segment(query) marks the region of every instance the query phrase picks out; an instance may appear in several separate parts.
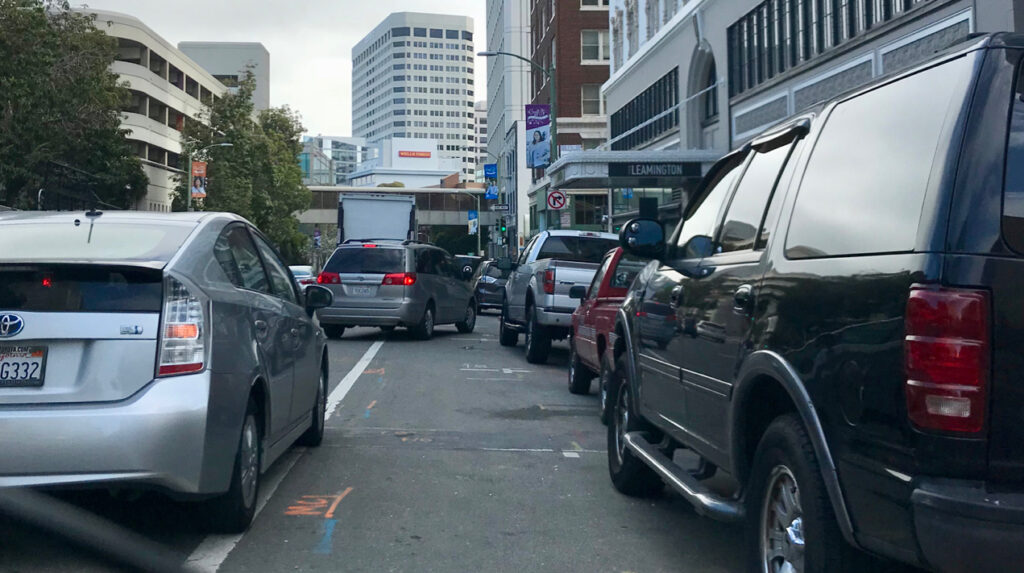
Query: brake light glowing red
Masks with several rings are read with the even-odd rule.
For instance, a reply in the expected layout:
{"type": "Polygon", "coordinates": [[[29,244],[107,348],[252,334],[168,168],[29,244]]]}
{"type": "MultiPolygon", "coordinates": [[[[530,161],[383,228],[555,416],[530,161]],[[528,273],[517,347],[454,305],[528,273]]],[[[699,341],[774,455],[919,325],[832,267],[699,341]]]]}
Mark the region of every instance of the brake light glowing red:
{"type": "Polygon", "coordinates": [[[319,284],[341,284],[340,275],[337,273],[323,271],[317,277],[316,282],[319,284]]]}
{"type": "Polygon", "coordinates": [[[362,245],[365,248],[375,248],[378,246],[374,244],[367,243],[362,245]]]}
{"type": "Polygon", "coordinates": [[[48,288],[52,287],[52,279],[49,277],[44,277],[42,280],[42,286],[46,288],[48,288]]]}
{"type": "Polygon", "coordinates": [[[413,286],[416,282],[416,273],[393,273],[391,274],[387,274],[382,281],[382,285],[413,286]]]}
{"type": "Polygon", "coordinates": [[[909,418],[918,428],[951,432],[978,433],[984,428],[990,368],[990,295],[985,291],[962,289],[935,289],[913,288],[907,304],[905,327],[904,360],[907,379],[905,389],[909,418]]]}
{"type": "Polygon", "coordinates": [[[548,269],[544,271],[543,289],[546,294],[555,294],[555,269],[548,269]]]}

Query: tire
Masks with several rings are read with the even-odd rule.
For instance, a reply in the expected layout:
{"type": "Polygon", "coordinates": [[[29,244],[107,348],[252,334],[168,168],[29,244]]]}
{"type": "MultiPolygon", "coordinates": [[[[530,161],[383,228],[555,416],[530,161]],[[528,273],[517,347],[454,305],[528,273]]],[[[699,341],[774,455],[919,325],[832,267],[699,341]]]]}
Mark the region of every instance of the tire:
{"type": "Polygon", "coordinates": [[[529,363],[534,364],[542,364],[547,362],[550,352],[552,342],[546,328],[538,324],[536,318],[536,308],[530,305],[527,309],[527,316],[526,335],[524,343],[526,350],[526,358],[529,363]]]}
{"type": "Polygon", "coordinates": [[[255,400],[250,397],[247,407],[239,440],[239,446],[236,452],[230,487],[226,493],[209,501],[207,506],[209,527],[214,533],[241,533],[247,530],[254,517],[259,493],[261,463],[262,459],[262,436],[256,420],[259,413],[255,400]]]}
{"type": "Polygon", "coordinates": [[[579,358],[574,337],[570,339],[570,362],[568,372],[568,388],[570,393],[580,395],[585,395],[589,394],[593,375],[582,363],[579,358]]]}
{"type": "Polygon", "coordinates": [[[802,559],[802,566],[796,569],[809,573],[819,573],[862,570],[863,557],[845,542],[839,528],[810,439],[805,428],[796,415],[788,414],[775,419],[768,427],[757,448],[751,470],[746,501],[750,571],[759,573],[777,571],[787,558],[802,559]],[[784,509],[779,525],[767,523],[769,517],[774,523],[780,507],[784,509]],[[774,529],[778,538],[774,542],[766,537],[774,529]],[[771,562],[775,568],[768,568],[771,562]]]}
{"type": "Polygon", "coordinates": [[[471,301],[468,307],[467,307],[465,319],[461,322],[456,323],[457,330],[461,333],[472,333],[475,327],[477,316],[477,310],[475,302],[471,301]]]}
{"type": "Polygon", "coordinates": [[[329,339],[341,339],[343,336],[346,329],[344,326],[334,325],[324,325],[323,328],[326,335],[329,339]]]}
{"type": "Polygon", "coordinates": [[[428,304],[423,317],[419,323],[409,329],[414,338],[421,340],[428,340],[432,338],[434,330],[434,308],[432,304],[428,304]]]}
{"type": "Polygon", "coordinates": [[[311,425],[307,430],[297,441],[298,445],[309,447],[316,447],[320,446],[323,440],[326,417],[327,391],[327,379],[321,367],[318,389],[313,407],[311,411],[311,416],[312,420],[311,425]]]}
{"type": "Polygon", "coordinates": [[[645,497],[653,495],[662,490],[664,485],[659,475],[625,447],[624,436],[626,432],[646,430],[646,424],[636,415],[629,383],[624,380],[614,388],[615,398],[611,419],[607,429],[609,474],[614,487],[622,494],[637,497],[645,497]]]}
{"type": "Polygon", "coordinates": [[[609,388],[615,387],[622,378],[621,372],[617,370],[615,365],[611,360],[612,351],[606,350],[601,360],[601,369],[599,379],[600,415],[600,419],[603,424],[607,426],[610,420],[612,408],[612,401],[609,395],[609,388]]]}
{"type": "Polygon", "coordinates": [[[515,347],[518,343],[519,333],[508,327],[507,320],[507,314],[505,306],[503,305],[500,318],[499,327],[499,342],[501,346],[508,347],[515,347]]]}

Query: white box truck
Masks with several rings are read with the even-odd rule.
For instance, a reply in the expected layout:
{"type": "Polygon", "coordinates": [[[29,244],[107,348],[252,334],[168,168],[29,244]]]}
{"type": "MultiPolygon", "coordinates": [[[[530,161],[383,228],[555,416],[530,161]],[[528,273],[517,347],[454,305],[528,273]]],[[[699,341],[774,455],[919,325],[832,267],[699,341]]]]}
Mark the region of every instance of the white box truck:
{"type": "Polygon", "coordinates": [[[416,201],[414,196],[385,193],[341,193],[339,197],[338,216],[338,245],[342,244],[347,240],[376,240],[385,239],[402,241],[416,238],[416,201]]]}

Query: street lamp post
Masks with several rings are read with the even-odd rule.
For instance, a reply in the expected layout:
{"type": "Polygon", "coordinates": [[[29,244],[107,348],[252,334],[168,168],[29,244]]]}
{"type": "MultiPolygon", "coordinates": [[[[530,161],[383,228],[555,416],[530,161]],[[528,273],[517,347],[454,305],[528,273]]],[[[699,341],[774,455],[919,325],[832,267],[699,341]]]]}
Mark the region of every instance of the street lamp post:
{"type": "Polygon", "coordinates": [[[188,156],[188,170],[187,168],[188,181],[186,199],[186,211],[192,211],[192,193],[191,189],[192,177],[192,162],[193,155],[199,155],[210,149],[218,147],[233,147],[233,144],[225,142],[211,145],[203,148],[188,156]]]}
{"type": "Polygon", "coordinates": [[[550,68],[546,68],[530,59],[511,52],[503,51],[485,51],[476,54],[481,57],[495,57],[501,55],[512,57],[527,63],[544,74],[548,81],[550,94],[549,95],[551,115],[551,163],[555,162],[558,158],[557,131],[557,95],[554,62],[553,60],[550,68]]]}

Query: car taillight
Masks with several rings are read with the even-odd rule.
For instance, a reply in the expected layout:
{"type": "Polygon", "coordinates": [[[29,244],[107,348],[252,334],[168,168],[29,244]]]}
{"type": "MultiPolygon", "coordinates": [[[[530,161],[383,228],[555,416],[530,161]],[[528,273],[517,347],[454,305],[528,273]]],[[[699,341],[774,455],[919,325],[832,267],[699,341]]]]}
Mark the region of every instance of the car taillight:
{"type": "Polygon", "coordinates": [[[905,389],[909,418],[918,428],[951,432],[976,433],[984,428],[990,365],[990,295],[984,291],[961,289],[930,289],[916,288],[911,290],[906,312],[904,354],[905,370],[907,378],[905,389]]]}
{"type": "Polygon", "coordinates": [[[387,285],[410,286],[415,284],[416,280],[416,273],[394,273],[385,275],[382,281],[382,285],[387,285]]]}
{"type": "Polygon", "coordinates": [[[341,279],[339,273],[327,272],[325,271],[320,273],[317,277],[316,282],[319,284],[341,284],[341,279]]]}
{"type": "Polygon", "coordinates": [[[543,289],[546,294],[554,294],[555,290],[555,273],[554,269],[549,269],[544,271],[543,289]]]}
{"type": "Polygon", "coordinates": [[[204,370],[206,351],[206,333],[204,327],[204,314],[202,301],[197,298],[181,283],[172,277],[166,278],[157,376],[166,376],[197,372],[204,370]]]}

